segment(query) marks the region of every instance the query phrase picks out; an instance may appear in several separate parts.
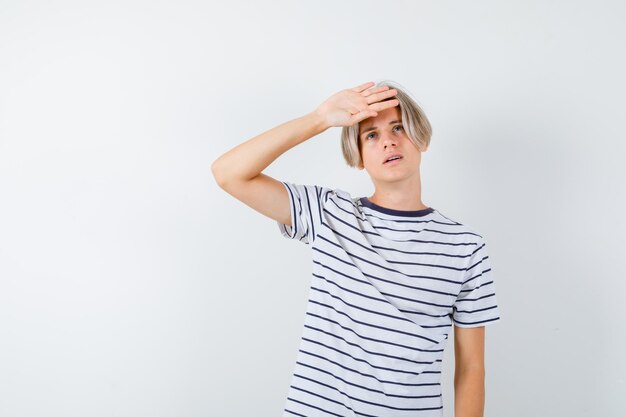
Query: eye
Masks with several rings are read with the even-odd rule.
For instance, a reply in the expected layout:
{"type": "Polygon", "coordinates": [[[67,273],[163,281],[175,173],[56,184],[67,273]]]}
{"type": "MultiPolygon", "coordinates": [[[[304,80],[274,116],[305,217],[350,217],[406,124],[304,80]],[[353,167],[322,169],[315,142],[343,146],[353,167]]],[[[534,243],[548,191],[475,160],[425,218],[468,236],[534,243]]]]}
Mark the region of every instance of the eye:
{"type": "MultiPolygon", "coordinates": [[[[403,126],[400,124],[396,124],[398,125],[394,125],[394,128],[393,126],[392,130],[396,128],[397,127],[401,129],[399,130],[403,130],[403,126]]],[[[365,137],[366,140],[370,138],[370,135],[374,135],[377,134],[373,132],[369,134],[365,137]]]]}

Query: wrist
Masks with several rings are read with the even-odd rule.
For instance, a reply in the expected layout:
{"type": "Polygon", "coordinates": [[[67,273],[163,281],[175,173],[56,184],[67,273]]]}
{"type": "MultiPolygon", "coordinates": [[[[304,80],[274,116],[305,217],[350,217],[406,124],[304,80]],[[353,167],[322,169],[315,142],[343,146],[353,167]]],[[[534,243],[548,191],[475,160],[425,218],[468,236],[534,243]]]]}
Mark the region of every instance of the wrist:
{"type": "Polygon", "coordinates": [[[316,130],[320,133],[326,130],[330,127],[331,127],[328,123],[325,117],[316,109],[306,115],[313,124],[314,125],[316,130]]]}

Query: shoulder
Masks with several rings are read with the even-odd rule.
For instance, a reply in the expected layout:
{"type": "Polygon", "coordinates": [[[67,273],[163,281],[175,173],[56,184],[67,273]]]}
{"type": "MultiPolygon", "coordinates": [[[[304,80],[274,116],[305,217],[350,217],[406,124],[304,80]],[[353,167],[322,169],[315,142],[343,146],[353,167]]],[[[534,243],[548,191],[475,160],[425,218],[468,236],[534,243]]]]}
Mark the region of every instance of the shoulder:
{"type": "Polygon", "coordinates": [[[447,226],[447,229],[460,236],[463,236],[463,240],[468,243],[481,244],[483,240],[483,235],[475,228],[471,225],[460,219],[454,215],[451,216],[443,213],[439,210],[435,209],[438,218],[437,221],[447,226]]]}

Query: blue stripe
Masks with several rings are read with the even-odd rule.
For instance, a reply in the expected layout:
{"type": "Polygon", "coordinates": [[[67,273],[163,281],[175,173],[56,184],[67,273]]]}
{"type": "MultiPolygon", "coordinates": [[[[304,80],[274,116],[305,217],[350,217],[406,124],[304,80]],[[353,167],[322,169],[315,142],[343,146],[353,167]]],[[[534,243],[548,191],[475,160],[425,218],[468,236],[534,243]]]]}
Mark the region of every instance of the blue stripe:
{"type": "MultiPolygon", "coordinates": [[[[374,379],[380,383],[411,387],[418,386],[427,386],[440,385],[440,382],[424,383],[404,383],[396,381],[380,379],[374,375],[368,374],[351,368],[338,362],[336,362],[324,356],[320,355],[300,349],[299,352],[325,361],[331,363],[344,369],[362,376],[374,379]]],[[[303,340],[326,347],[327,348],[349,357],[356,361],[365,363],[372,368],[378,369],[389,370],[393,372],[403,372],[398,370],[391,370],[387,368],[383,368],[371,364],[364,359],[356,358],[344,352],[337,348],[329,346],[321,342],[304,337],[303,340]]],[[[420,375],[420,373],[408,372],[409,374],[420,375]]],[[[442,360],[438,360],[435,362],[442,362],[442,360]]],[[[296,363],[300,363],[297,360],[296,363]]]]}
{"type": "MultiPolygon", "coordinates": [[[[376,328],[398,334],[404,334],[408,336],[413,337],[419,338],[434,343],[438,343],[438,341],[418,334],[404,331],[374,324],[361,321],[355,319],[348,314],[342,311],[337,310],[334,306],[327,304],[311,299],[307,301],[333,310],[339,314],[344,316],[351,320],[354,323],[360,324],[369,327],[376,328]]],[[[343,302],[339,297],[335,297],[340,299],[343,302]]]]}
{"type": "MultiPolygon", "coordinates": [[[[336,321],[311,312],[306,312],[305,314],[336,325],[344,330],[353,334],[360,339],[380,343],[380,344],[394,346],[407,349],[407,350],[425,352],[441,352],[445,349],[425,349],[393,342],[365,336],[358,333],[353,329],[342,324],[336,321]]],[[[417,361],[402,357],[378,352],[366,351],[363,347],[359,346],[360,349],[366,352],[380,356],[387,357],[417,364],[432,364],[434,361],[417,361]]],[[[310,326],[317,330],[327,333],[326,331],[310,326]]],[[[342,338],[346,342],[348,341],[342,338]]]]}
{"type": "Polygon", "coordinates": [[[294,195],[290,185],[288,183],[284,182],[283,183],[286,187],[291,197],[292,219],[292,233],[294,238],[297,234],[297,215],[295,209],[296,208],[295,201],[296,197],[294,195]]]}
{"type": "Polygon", "coordinates": [[[286,408],[285,407],[284,411],[301,417],[307,417],[306,415],[300,414],[286,408]]]}
{"type": "MultiPolygon", "coordinates": [[[[460,268],[444,265],[439,265],[414,262],[403,262],[384,259],[385,261],[391,264],[395,264],[416,265],[455,270],[460,271],[464,271],[468,268],[460,268]]],[[[321,223],[331,230],[335,236],[339,236],[376,255],[380,256],[380,254],[371,248],[364,245],[340,233],[333,229],[325,223],[321,223]]],[[[471,257],[471,255],[457,255],[427,252],[403,252],[418,255],[442,255],[455,258],[464,258],[471,257]]],[[[344,247],[336,243],[321,235],[320,238],[344,251],[348,254],[352,255],[352,253],[348,252],[344,247]]],[[[388,250],[394,250],[394,249],[371,245],[370,246],[388,250]]]]}
{"type": "MultiPolygon", "coordinates": [[[[412,303],[416,303],[441,307],[448,309],[452,307],[452,305],[443,305],[434,303],[430,303],[425,301],[415,299],[384,292],[378,289],[376,289],[379,293],[388,297],[404,300],[412,303]]],[[[337,274],[341,275],[345,277],[365,284],[372,287],[371,283],[357,279],[325,265],[316,260],[312,261],[324,268],[331,270],[337,274]]],[[[368,274],[362,273],[362,274],[371,278],[376,279],[383,280],[368,274]]],[[[431,316],[434,317],[442,317],[440,316],[431,316]]]]}
{"type": "MultiPolygon", "coordinates": [[[[344,416],[328,411],[316,406],[294,399],[290,397],[287,397],[288,400],[313,408],[338,417],[344,417],[344,416]]],[[[293,388],[296,388],[292,386],[290,386],[293,388]]]]}
{"type": "MultiPolygon", "coordinates": [[[[348,385],[354,386],[361,389],[391,397],[411,399],[428,398],[435,396],[417,396],[403,395],[387,393],[384,391],[376,389],[353,383],[336,375],[329,371],[316,367],[312,365],[297,361],[296,363],[303,366],[320,372],[331,376],[335,379],[343,382],[348,385]]],[[[293,374],[303,378],[305,378],[297,374],[293,374]]]]}
{"type": "Polygon", "coordinates": [[[501,317],[497,317],[493,318],[479,321],[469,322],[464,322],[457,320],[453,318],[454,322],[459,324],[466,325],[473,325],[490,322],[501,319],[499,318],[501,317]]]}
{"type": "MultiPolygon", "coordinates": [[[[463,286],[466,286],[467,283],[480,277],[484,274],[491,271],[491,268],[487,268],[489,269],[482,270],[479,274],[467,279],[467,280],[463,282],[463,286]]],[[[469,269],[471,269],[470,267],[469,269]]]]}
{"type": "Polygon", "coordinates": [[[495,293],[491,293],[477,298],[470,298],[458,299],[457,302],[472,301],[476,301],[490,297],[495,297],[495,293]]]}
{"type": "MultiPolygon", "coordinates": [[[[346,305],[347,305],[356,309],[384,317],[388,317],[397,320],[412,323],[410,324],[415,324],[413,321],[403,316],[397,316],[369,309],[359,306],[355,304],[349,303],[338,296],[333,294],[326,290],[321,289],[311,286],[310,289],[316,291],[327,294],[331,297],[339,300],[346,305]]],[[[352,293],[354,293],[360,296],[361,294],[357,292],[347,289],[345,289],[333,281],[326,278],[322,276],[319,276],[327,282],[352,293]]],[[[372,298],[368,296],[364,296],[364,297],[372,298]]],[[[319,275],[313,274],[317,277],[319,275]]]]}
{"type": "MultiPolygon", "coordinates": [[[[356,295],[359,297],[365,298],[381,302],[388,305],[388,300],[381,299],[360,293],[342,286],[330,279],[318,274],[312,273],[312,275],[325,281],[345,291],[356,295]]],[[[416,322],[403,316],[396,316],[363,308],[356,305],[348,303],[342,300],[346,304],[361,310],[392,318],[409,322],[416,325],[416,322]]],[[[436,315],[431,315],[426,313],[399,309],[397,310],[404,313],[412,313],[426,316],[434,318],[448,317],[448,314],[436,315]]],[[[448,324],[428,326],[424,325],[420,326],[424,328],[433,328],[450,327],[453,325],[449,323],[448,324]]],[[[332,297],[338,297],[325,290],[323,290],[313,287],[310,289],[326,293],[332,297]]],[[[363,281],[353,278],[355,281],[363,282],[363,281]]]]}
{"type": "MultiPolygon", "coordinates": [[[[461,281],[452,280],[448,279],[425,275],[416,275],[404,273],[395,269],[384,266],[368,260],[357,255],[344,249],[344,253],[348,255],[352,258],[355,258],[360,260],[371,265],[378,267],[387,271],[396,273],[403,276],[410,278],[430,279],[437,281],[448,282],[457,285],[461,284],[461,281]]],[[[312,249],[344,263],[348,265],[353,266],[362,272],[361,268],[359,268],[352,262],[346,261],[341,259],[334,255],[324,251],[314,246],[312,249]]],[[[319,236],[323,239],[334,245],[338,245],[332,242],[321,236],[319,236]]],[[[466,268],[453,268],[463,272],[466,268]]],[[[365,275],[373,278],[382,279],[380,278],[363,273],[365,275]]]]}
{"type": "Polygon", "coordinates": [[[470,311],[471,310],[456,310],[457,313],[466,313],[468,314],[480,312],[488,310],[497,308],[497,305],[494,305],[487,307],[470,311]]]}
{"type": "MultiPolygon", "coordinates": [[[[350,407],[340,402],[310,391],[296,386],[291,384],[291,388],[293,388],[305,392],[309,393],[309,394],[329,401],[335,403],[342,405],[353,412],[355,414],[363,416],[372,417],[383,417],[369,414],[362,413],[357,411],[350,407]]],[[[383,407],[397,410],[412,411],[424,411],[429,410],[442,409],[442,406],[436,407],[410,408],[402,408],[383,405],[374,403],[370,403],[371,404],[376,405],[383,406],[383,407]]],[[[369,403],[366,400],[361,402],[369,403]]],[[[341,393],[337,388],[334,389],[341,393]]],[[[321,410],[327,412],[329,411],[323,410],[321,410]]],[[[347,398],[352,398],[351,396],[347,398]]],[[[310,404],[302,403],[308,405],[310,404]]],[[[318,408],[317,406],[313,408],[318,408]]]]}
{"type": "MultiPolygon", "coordinates": [[[[488,281],[476,287],[467,289],[463,289],[460,293],[464,293],[471,292],[483,287],[493,284],[493,281],[488,281]]],[[[481,276],[482,274],[478,275],[481,276]]]]}
{"type": "MultiPolygon", "coordinates": [[[[401,410],[414,411],[419,410],[423,410],[423,408],[402,408],[390,406],[374,402],[364,400],[347,394],[346,392],[342,391],[336,387],[315,380],[296,373],[293,375],[305,380],[321,385],[336,391],[346,397],[352,400],[360,402],[367,404],[378,406],[390,409],[401,410]]],[[[434,398],[441,397],[441,394],[434,394],[436,395],[414,396],[404,396],[403,398],[417,399],[434,398]]],[[[384,395],[387,396],[387,394],[383,392],[384,395]]]]}
{"type": "MultiPolygon", "coordinates": [[[[372,352],[365,349],[357,343],[351,342],[340,336],[316,327],[305,324],[304,327],[317,332],[323,333],[336,339],[338,339],[349,345],[367,353],[378,356],[389,356],[376,352],[372,352]]],[[[374,365],[364,359],[356,358],[349,354],[337,348],[337,351],[346,355],[359,362],[365,363],[373,368],[399,373],[414,375],[419,376],[419,372],[408,371],[403,369],[396,369],[374,365]]],[[[432,365],[438,362],[442,362],[441,357],[431,362],[426,362],[412,361],[405,358],[401,358],[402,360],[421,365],[432,365]]],[[[443,352],[443,349],[437,350],[432,350],[418,349],[422,351],[434,353],[439,352],[443,352]]],[[[303,340],[311,340],[304,337],[303,340]]],[[[398,358],[394,356],[391,356],[393,358],[398,358]]]]}
{"type": "MultiPolygon", "coordinates": [[[[363,275],[375,280],[416,290],[420,290],[438,294],[457,297],[457,293],[450,293],[402,283],[397,281],[387,279],[365,273],[352,262],[343,260],[333,255],[318,248],[313,248],[313,250],[324,254],[331,258],[337,259],[337,260],[355,268],[363,275]]],[[[345,253],[353,257],[361,260],[372,265],[377,266],[388,271],[397,273],[408,278],[421,279],[428,279],[436,281],[440,281],[449,282],[458,287],[462,282],[424,275],[413,275],[394,270],[366,260],[346,251],[345,253]]],[[[313,262],[322,264],[319,261],[313,260],[313,262]]]]}
{"type": "MultiPolygon", "coordinates": [[[[312,232],[312,236],[311,241],[313,242],[315,239],[316,234],[315,233],[315,226],[314,228],[315,223],[313,220],[313,210],[311,210],[311,202],[309,198],[308,188],[305,187],[304,189],[307,202],[307,205],[309,208],[308,212],[309,216],[309,222],[312,232]]],[[[316,207],[319,207],[319,199],[315,199],[316,207]]]]}

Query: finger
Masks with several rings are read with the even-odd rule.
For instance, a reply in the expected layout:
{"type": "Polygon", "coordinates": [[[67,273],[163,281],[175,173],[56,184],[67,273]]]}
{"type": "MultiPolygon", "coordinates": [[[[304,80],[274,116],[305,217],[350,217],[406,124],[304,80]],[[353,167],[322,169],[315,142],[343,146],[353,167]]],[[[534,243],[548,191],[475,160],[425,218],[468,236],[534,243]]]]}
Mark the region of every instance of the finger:
{"type": "Polygon", "coordinates": [[[399,105],[399,100],[395,99],[391,99],[393,100],[388,100],[371,104],[370,103],[369,109],[372,110],[376,111],[380,111],[399,105]]]}
{"type": "Polygon", "coordinates": [[[378,88],[373,90],[368,90],[362,93],[363,96],[367,97],[373,94],[387,90],[391,87],[388,86],[382,86],[378,88]]]}
{"type": "Polygon", "coordinates": [[[351,89],[353,91],[360,92],[376,84],[373,82],[367,82],[351,89]]]}
{"type": "Polygon", "coordinates": [[[391,90],[376,93],[371,95],[367,97],[367,103],[370,104],[391,97],[395,96],[398,92],[396,89],[389,89],[391,90]]]}
{"type": "Polygon", "coordinates": [[[364,110],[356,114],[351,116],[351,124],[353,125],[362,121],[363,120],[368,118],[377,116],[377,112],[370,109],[368,110],[364,110]]]}

